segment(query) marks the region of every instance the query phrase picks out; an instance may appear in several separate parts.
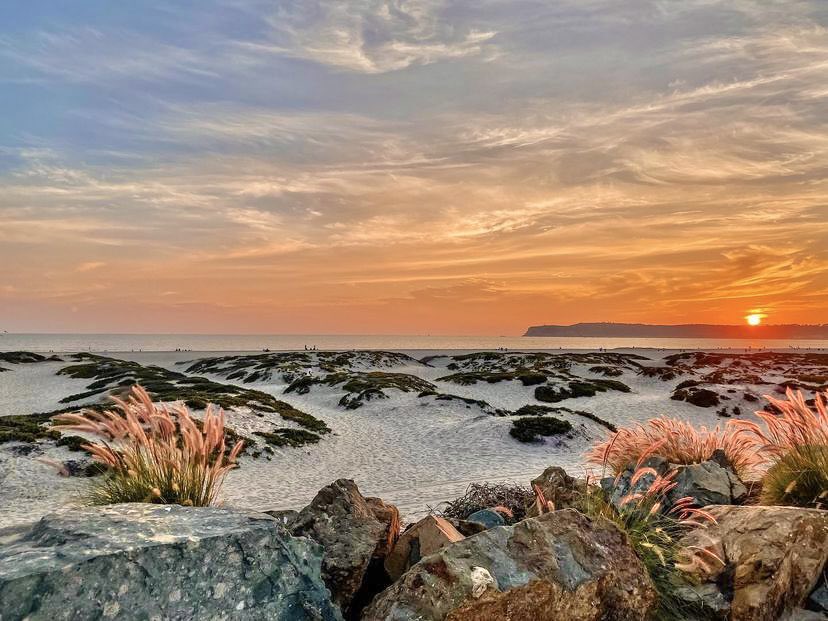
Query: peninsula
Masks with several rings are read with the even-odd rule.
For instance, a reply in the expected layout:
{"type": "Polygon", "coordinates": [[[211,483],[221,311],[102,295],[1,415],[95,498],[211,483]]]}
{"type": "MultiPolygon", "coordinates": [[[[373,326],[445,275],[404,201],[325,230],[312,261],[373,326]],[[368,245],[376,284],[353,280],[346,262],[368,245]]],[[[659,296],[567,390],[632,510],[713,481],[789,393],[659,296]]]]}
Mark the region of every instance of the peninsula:
{"type": "Polygon", "coordinates": [[[629,337],[646,338],[697,338],[748,339],[828,339],[828,324],[816,325],[801,325],[795,324],[750,326],[742,325],[689,324],[673,325],[662,325],[600,322],[602,323],[579,323],[571,325],[541,325],[529,327],[523,336],[550,337],[606,337],[625,338],[629,337]]]}

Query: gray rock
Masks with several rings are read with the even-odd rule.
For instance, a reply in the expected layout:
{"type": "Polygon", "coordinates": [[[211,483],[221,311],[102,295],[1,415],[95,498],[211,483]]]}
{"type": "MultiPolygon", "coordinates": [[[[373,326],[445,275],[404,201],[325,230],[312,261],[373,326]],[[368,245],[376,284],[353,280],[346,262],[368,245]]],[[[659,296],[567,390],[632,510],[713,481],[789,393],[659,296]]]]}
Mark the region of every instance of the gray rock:
{"type": "MultiPolygon", "coordinates": [[[[683,465],[671,464],[660,457],[650,457],[641,466],[653,468],[661,477],[672,470],[679,470],[674,479],[676,485],[667,495],[667,508],[681,498],[692,497],[697,506],[738,504],[746,498],[749,491],[729,466],[722,466],[717,461],[709,460],[699,464],[683,465]]],[[[633,488],[629,485],[634,471],[631,465],[617,480],[613,477],[606,477],[600,481],[602,488],[610,494],[613,503],[619,506],[622,498],[631,493],[642,492],[649,488],[655,478],[652,474],[642,476],[633,488]]]]}
{"type": "Polygon", "coordinates": [[[54,621],[86,619],[162,619],[169,620],[256,619],[337,621],[342,618],[321,578],[321,548],[309,539],[294,538],[272,518],[263,514],[214,508],[200,508],[136,503],[90,508],[49,515],[32,525],[0,529],[0,620],[54,621]]]}
{"type": "MultiPolygon", "coordinates": [[[[808,607],[818,612],[828,613],[828,582],[827,582],[824,574],[821,583],[813,590],[808,599],[808,607]]],[[[824,571],[828,571],[827,567],[824,571]]]]}
{"type": "Polygon", "coordinates": [[[299,514],[299,512],[295,510],[268,510],[263,512],[273,517],[283,525],[289,528],[291,524],[299,514]]]}
{"type": "Polygon", "coordinates": [[[677,485],[669,494],[670,500],[675,501],[683,497],[693,497],[697,506],[736,504],[747,495],[747,489],[730,468],[726,468],[712,461],[707,461],[702,463],[675,467],[680,471],[674,480],[677,485]]]}
{"type": "Polygon", "coordinates": [[[703,583],[701,584],[686,584],[675,587],[674,592],[675,596],[689,604],[696,605],[706,612],[710,619],[727,619],[730,609],[730,602],[721,591],[718,585],[709,583],[703,583]]]}
{"type": "Polygon", "coordinates": [[[827,613],[807,610],[805,609],[795,609],[781,618],[781,621],[826,621],[828,617],[827,613]]]}
{"type": "Polygon", "coordinates": [[[657,596],[648,574],[630,546],[625,535],[614,525],[603,519],[592,520],[572,509],[565,509],[523,521],[513,526],[497,527],[446,546],[419,561],[396,583],[381,594],[365,612],[362,621],[491,621],[495,620],[570,621],[637,621],[647,619],[656,605],[657,596]]]}
{"type": "MultiPolygon", "coordinates": [[[[643,492],[649,488],[653,482],[655,477],[651,474],[646,474],[640,478],[634,486],[631,485],[631,480],[635,470],[631,464],[619,477],[606,477],[600,480],[600,486],[608,495],[612,503],[617,507],[621,507],[621,500],[629,494],[643,492]]],[[[667,473],[670,468],[670,464],[663,458],[656,456],[649,458],[642,463],[642,467],[651,468],[662,476],[667,473]]]]}
{"type": "Polygon", "coordinates": [[[486,529],[505,525],[505,520],[501,514],[491,509],[483,509],[473,513],[466,518],[468,522],[476,523],[481,525],[486,529]]]}

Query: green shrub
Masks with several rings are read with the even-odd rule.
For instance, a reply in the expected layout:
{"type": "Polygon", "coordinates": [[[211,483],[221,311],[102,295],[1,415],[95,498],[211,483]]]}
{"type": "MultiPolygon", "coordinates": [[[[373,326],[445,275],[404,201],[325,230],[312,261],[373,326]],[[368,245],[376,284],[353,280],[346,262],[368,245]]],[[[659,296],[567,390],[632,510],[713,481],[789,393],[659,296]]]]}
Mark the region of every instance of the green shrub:
{"type": "Polygon", "coordinates": [[[536,416],[529,416],[514,420],[509,433],[513,437],[522,442],[528,443],[533,442],[538,442],[541,440],[540,436],[550,436],[564,434],[569,432],[573,429],[570,422],[549,416],[540,417],[536,416]]]}
{"type": "Polygon", "coordinates": [[[823,509],[828,508],[828,446],[815,446],[805,445],[792,448],[774,462],[763,478],[760,502],[766,505],[788,505],[823,509]]]}

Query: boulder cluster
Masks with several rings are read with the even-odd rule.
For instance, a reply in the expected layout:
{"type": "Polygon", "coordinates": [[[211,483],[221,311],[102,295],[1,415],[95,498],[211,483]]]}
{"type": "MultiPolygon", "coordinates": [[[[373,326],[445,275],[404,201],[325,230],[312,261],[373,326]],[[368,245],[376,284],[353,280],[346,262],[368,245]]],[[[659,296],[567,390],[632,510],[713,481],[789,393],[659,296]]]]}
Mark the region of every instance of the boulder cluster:
{"type": "MultiPolygon", "coordinates": [[[[585,515],[575,508],[588,483],[552,466],[530,483],[545,505],[538,502],[517,519],[506,506],[486,507],[460,519],[432,514],[402,529],[399,510],[379,498],[364,497],[352,480],[340,479],[322,489],[302,511],[245,512],[232,509],[133,504],[81,509],[50,515],[31,525],[0,530],[0,617],[1,621],[80,619],[229,619],[412,621],[554,620],[559,621],[644,621],[658,618],[659,592],[625,531],[609,520],[585,515]]],[[[682,545],[708,550],[723,562],[686,567],[686,582],[676,586],[676,596],[690,603],[702,603],[710,618],[740,621],[826,618],[828,595],[824,574],[828,557],[828,510],[742,505],[752,494],[725,462],[715,458],[701,464],[679,467],[653,457],[648,466],[659,474],[677,467],[675,495],[692,498],[716,519],[709,528],[691,530],[682,545]]],[[[620,502],[642,482],[623,472],[616,480],[610,502],[620,502]]]]}

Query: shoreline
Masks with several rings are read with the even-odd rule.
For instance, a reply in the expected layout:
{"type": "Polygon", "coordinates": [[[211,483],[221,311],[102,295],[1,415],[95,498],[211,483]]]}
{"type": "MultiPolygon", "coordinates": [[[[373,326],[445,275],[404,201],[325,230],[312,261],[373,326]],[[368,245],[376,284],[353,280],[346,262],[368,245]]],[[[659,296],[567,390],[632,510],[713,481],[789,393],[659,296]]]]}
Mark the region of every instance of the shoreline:
{"type": "Polygon", "coordinates": [[[286,353],[322,352],[328,353],[345,351],[356,352],[384,351],[394,353],[412,354],[443,355],[491,352],[518,354],[545,353],[572,353],[615,352],[634,353],[640,351],[664,353],[708,352],[723,353],[750,353],[773,352],[784,353],[807,352],[828,352],[828,345],[808,347],[797,346],[761,347],[741,347],[737,346],[717,347],[702,346],[694,347],[664,347],[631,345],[622,347],[542,348],[534,347],[526,349],[510,348],[501,349],[493,348],[371,348],[373,347],[299,349],[295,348],[275,349],[270,348],[260,349],[92,349],[39,349],[29,348],[24,350],[0,348],[0,353],[10,353],[18,351],[24,351],[42,354],[63,354],[67,355],[88,353],[101,355],[142,354],[150,355],[187,353],[201,355],[253,355],[271,353],[279,354],[286,353]]]}

